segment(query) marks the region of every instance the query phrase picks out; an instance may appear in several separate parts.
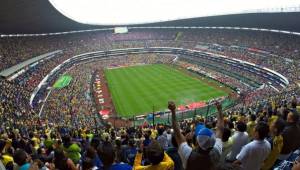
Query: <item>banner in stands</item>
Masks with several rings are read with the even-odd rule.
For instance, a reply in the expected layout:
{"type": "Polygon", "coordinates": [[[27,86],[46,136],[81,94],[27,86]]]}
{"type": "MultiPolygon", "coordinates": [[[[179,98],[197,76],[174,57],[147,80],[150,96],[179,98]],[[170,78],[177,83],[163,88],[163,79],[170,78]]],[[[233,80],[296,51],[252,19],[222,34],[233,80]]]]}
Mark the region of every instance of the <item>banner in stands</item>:
{"type": "Polygon", "coordinates": [[[72,79],[73,78],[69,75],[64,75],[60,77],[55,83],[53,87],[57,89],[61,89],[69,85],[72,79]]]}

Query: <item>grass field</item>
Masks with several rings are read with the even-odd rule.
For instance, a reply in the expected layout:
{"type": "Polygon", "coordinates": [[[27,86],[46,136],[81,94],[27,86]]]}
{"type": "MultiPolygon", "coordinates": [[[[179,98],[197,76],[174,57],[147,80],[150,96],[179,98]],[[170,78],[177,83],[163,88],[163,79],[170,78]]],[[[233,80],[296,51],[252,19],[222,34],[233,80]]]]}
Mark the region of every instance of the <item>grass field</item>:
{"type": "Polygon", "coordinates": [[[161,64],[157,64],[153,65],[146,65],[112,69],[106,69],[105,73],[111,95],[118,115],[125,117],[153,112],[153,107],[155,111],[164,111],[167,107],[167,102],[171,100],[175,101],[177,105],[182,104],[187,104],[193,102],[205,101],[214,98],[227,95],[227,93],[219,89],[217,89],[194,77],[192,77],[172,67],[161,64]]]}

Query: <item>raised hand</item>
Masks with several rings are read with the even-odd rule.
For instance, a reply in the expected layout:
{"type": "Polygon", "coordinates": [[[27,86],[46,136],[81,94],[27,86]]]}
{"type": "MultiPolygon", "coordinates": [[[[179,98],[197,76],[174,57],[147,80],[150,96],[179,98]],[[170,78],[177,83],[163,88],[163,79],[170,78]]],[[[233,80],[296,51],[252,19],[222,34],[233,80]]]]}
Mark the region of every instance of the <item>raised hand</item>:
{"type": "Polygon", "coordinates": [[[180,144],[186,141],[185,137],[182,135],[180,130],[179,125],[176,119],[176,106],[174,102],[175,101],[169,101],[168,103],[168,107],[172,113],[172,126],[174,130],[174,133],[177,144],[180,146],[180,144]]]}
{"type": "Polygon", "coordinates": [[[221,106],[220,102],[216,102],[215,105],[218,111],[221,111],[222,109],[222,104],[221,106]]]}
{"type": "Polygon", "coordinates": [[[175,111],[176,107],[175,102],[173,101],[169,101],[168,103],[168,107],[171,111],[175,111]]]}
{"type": "Polygon", "coordinates": [[[216,135],[217,138],[222,138],[224,125],[224,120],[222,110],[222,106],[220,102],[216,102],[215,105],[218,111],[217,116],[216,135]]]}

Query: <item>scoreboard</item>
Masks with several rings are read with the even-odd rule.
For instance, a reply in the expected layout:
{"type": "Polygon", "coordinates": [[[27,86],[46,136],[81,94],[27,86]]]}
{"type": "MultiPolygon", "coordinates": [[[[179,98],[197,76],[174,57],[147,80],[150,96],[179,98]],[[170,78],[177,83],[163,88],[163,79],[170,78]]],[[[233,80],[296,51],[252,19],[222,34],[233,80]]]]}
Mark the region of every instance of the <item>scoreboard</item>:
{"type": "Polygon", "coordinates": [[[128,28],[126,27],[115,27],[114,29],[114,33],[119,34],[129,33],[128,32],[128,28]]]}

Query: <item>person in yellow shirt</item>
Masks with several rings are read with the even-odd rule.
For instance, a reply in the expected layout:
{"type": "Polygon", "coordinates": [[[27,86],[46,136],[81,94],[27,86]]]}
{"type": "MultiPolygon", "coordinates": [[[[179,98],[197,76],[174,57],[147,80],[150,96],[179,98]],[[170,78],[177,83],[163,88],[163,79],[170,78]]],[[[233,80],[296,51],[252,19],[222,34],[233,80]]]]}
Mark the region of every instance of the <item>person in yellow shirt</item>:
{"type": "Polygon", "coordinates": [[[14,159],[13,159],[12,155],[11,155],[7,153],[8,154],[3,154],[2,157],[2,162],[5,167],[12,166],[13,166],[14,159]]]}
{"type": "Polygon", "coordinates": [[[156,129],[151,129],[151,137],[150,135],[151,139],[156,139],[158,133],[156,129]]]}
{"type": "Polygon", "coordinates": [[[267,170],[271,169],[278,157],[282,149],[283,145],[283,138],[281,134],[285,126],[285,121],[281,119],[278,119],[272,123],[270,127],[270,130],[272,138],[271,139],[272,149],[269,155],[265,161],[261,169],[263,170],[267,170]]]}
{"type": "Polygon", "coordinates": [[[253,114],[252,114],[249,116],[249,120],[247,124],[247,132],[251,140],[252,138],[253,140],[254,135],[253,137],[254,133],[254,129],[256,125],[256,116],[253,114]]]}
{"type": "Polygon", "coordinates": [[[142,163],[142,159],[143,155],[141,152],[141,150],[137,153],[135,158],[134,163],[133,169],[136,170],[173,170],[174,168],[174,163],[172,159],[165,153],[163,149],[156,140],[152,140],[150,144],[147,147],[145,151],[145,155],[148,159],[150,163],[150,165],[147,165],[143,166],[142,163]]]}
{"type": "Polygon", "coordinates": [[[274,123],[278,118],[278,116],[276,115],[272,115],[268,120],[268,124],[271,125],[273,124],[271,123],[274,123]]]}
{"type": "Polygon", "coordinates": [[[4,140],[0,139],[0,169],[5,169],[5,167],[2,161],[2,150],[4,149],[5,145],[6,142],[4,140]]]}
{"type": "Polygon", "coordinates": [[[40,142],[39,135],[38,137],[37,132],[32,133],[34,132],[30,132],[29,136],[30,138],[34,143],[34,148],[37,150],[39,148],[40,142]]]}
{"type": "Polygon", "coordinates": [[[273,99],[271,99],[271,105],[273,111],[276,107],[276,101],[273,99]]]}
{"type": "Polygon", "coordinates": [[[8,148],[7,145],[8,141],[2,140],[0,140],[0,160],[1,164],[0,169],[1,169],[2,164],[6,169],[14,167],[13,166],[13,162],[14,162],[12,154],[13,154],[13,151],[11,147],[9,146],[8,148]],[[4,152],[5,149],[5,154],[4,152]]]}
{"type": "Polygon", "coordinates": [[[240,113],[237,118],[237,121],[240,122],[246,122],[246,118],[244,114],[242,113],[240,113]]]}

